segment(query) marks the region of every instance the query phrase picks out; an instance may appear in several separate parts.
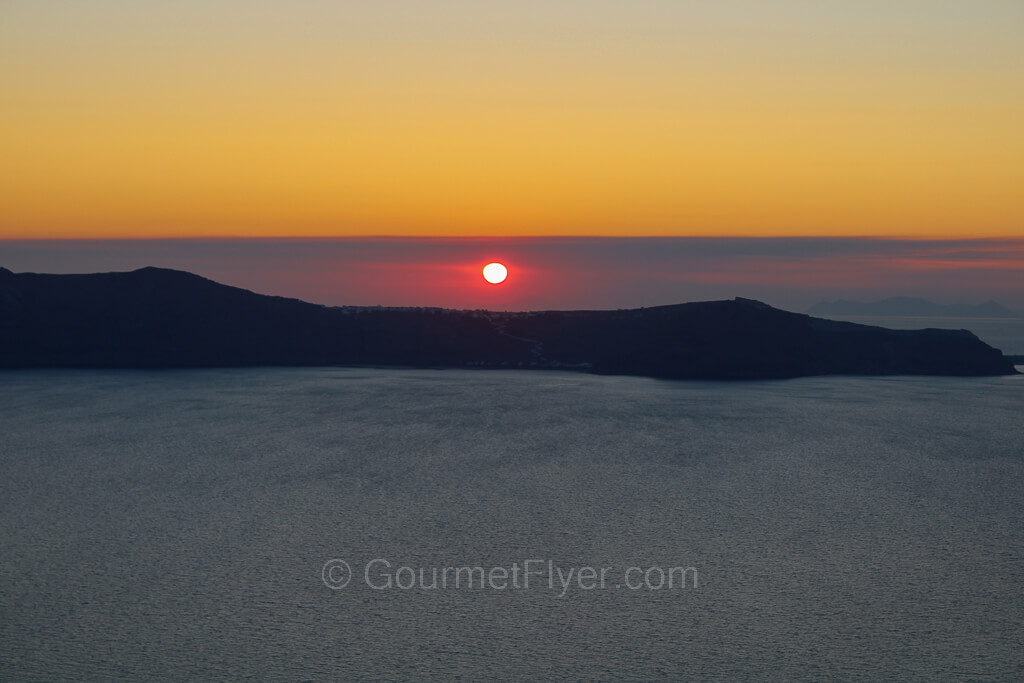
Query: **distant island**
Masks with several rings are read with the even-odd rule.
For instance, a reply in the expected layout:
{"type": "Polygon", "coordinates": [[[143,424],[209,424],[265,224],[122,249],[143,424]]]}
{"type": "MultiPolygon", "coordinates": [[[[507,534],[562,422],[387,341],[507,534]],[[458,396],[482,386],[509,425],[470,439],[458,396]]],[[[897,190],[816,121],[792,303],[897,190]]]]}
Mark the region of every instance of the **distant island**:
{"type": "Polygon", "coordinates": [[[665,378],[724,379],[784,378],[831,374],[1014,375],[1013,365],[999,352],[965,330],[896,330],[829,320],[783,311],[753,300],[738,299],[625,310],[503,313],[432,308],[328,307],[223,285],[187,272],[148,267],[131,272],[80,275],[16,274],[0,267],[0,368],[187,368],[243,366],[320,366],[343,365],[556,369],[665,378]]]}
{"type": "Polygon", "coordinates": [[[864,303],[853,301],[839,300],[832,302],[823,301],[816,304],[806,311],[808,315],[823,316],[892,316],[915,317],[982,317],[987,318],[1020,317],[1016,313],[991,300],[980,305],[958,304],[938,304],[922,298],[906,297],[893,297],[870,303],[864,303]]]}

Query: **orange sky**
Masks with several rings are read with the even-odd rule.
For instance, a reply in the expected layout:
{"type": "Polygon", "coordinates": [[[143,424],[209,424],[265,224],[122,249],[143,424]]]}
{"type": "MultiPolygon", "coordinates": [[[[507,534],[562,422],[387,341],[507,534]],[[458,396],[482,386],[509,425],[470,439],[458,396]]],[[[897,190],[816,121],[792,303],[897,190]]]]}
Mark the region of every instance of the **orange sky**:
{"type": "Polygon", "coordinates": [[[1020,236],[1024,228],[1024,3],[993,0],[940,3],[913,1],[845,3],[727,0],[720,3],[533,1],[480,3],[385,0],[360,9],[329,2],[35,2],[14,0],[0,4],[0,238],[353,235],[855,235],[937,237],[1020,236]]]}

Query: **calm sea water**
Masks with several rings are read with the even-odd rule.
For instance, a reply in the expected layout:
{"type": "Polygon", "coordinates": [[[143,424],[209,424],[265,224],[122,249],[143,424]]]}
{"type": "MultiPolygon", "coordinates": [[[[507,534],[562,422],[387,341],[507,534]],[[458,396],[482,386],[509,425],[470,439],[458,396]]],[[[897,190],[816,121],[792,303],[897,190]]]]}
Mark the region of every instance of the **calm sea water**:
{"type": "Polygon", "coordinates": [[[6,680],[113,679],[426,680],[531,679],[616,680],[1009,680],[1024,676],[1024,378],[817,378],[775,382],[699,383],[557,373],[331,369],[249,369],[175,372],[15,372],[0,376],[0,678],[6,680]],[[480,566],[488,582],[430,587],[430,571],[480,566]]]}

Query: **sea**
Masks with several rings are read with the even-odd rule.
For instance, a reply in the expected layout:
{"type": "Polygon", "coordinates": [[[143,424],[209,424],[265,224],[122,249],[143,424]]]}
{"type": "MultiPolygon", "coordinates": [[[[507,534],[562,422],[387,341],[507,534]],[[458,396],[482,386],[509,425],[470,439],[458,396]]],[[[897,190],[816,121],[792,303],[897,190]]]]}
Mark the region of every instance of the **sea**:
{"type": "Polygon", "coordinates": [[[0,675],[4,681],[115,680],[367,680],[820,681],[824,680],[1003,681],[1024,679],[1024,377],[834,377],[752,382],[668,381],[559,372],[340,368],[258,368],[175,371],[10,371],[0,373],[0,675]]]}

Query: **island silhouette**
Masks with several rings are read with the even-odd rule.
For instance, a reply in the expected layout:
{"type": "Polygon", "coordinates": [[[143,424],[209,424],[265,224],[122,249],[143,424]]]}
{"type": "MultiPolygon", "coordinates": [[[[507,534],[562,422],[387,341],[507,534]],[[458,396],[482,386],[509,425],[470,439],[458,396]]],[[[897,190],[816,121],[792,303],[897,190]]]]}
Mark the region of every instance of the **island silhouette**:
{"type": "Polygon", "coordinates": [[[966,330],[900,330],[821,319],[777,309],[760,302],[743,298],[623,310],[504,312],[434,308],[332,307],[230,287],[188,272],[149,267],[129,272],[70,275],[19,273],[0,268],[0,368],[168,368],[362,365],[395,367],[556,369],[677,379],[761,379],[833,374],[872,375],[898,374],[972,376],[1015,374],[1011,361],[966,330]]]}

